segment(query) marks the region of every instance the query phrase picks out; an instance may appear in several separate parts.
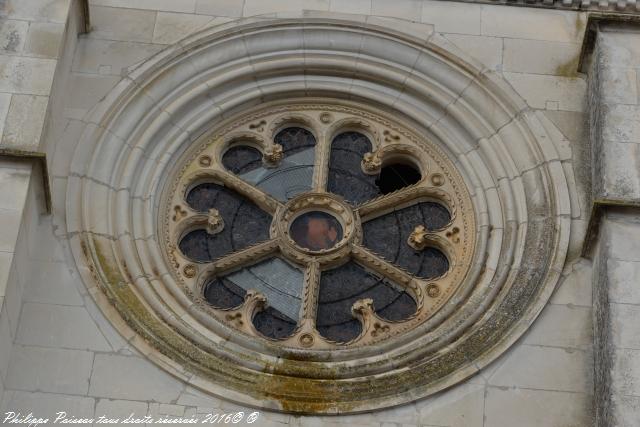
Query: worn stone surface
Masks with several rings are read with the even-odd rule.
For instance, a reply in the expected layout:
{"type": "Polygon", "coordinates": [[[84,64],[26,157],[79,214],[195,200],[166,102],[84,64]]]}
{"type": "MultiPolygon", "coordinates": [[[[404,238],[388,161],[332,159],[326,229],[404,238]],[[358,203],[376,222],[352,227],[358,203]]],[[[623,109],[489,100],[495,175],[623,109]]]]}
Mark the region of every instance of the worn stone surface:
{"type": "MultiPolygon", "coordinates": [[[[434,24],[451,42],[492,70],[510,69],[504,76],[532,108],[554,111],[554,124],[563,130],[572,147],[580,138],[576,118],[565,114],[581,114],[584,109],[585,79],[567,76],[561,62],[570,58],[581,37],[581,14],[575,13],[432,1],[423,2],[408,0],[392,6],[378,0],[227,1],[223,0],[93,0],[95,33],[81,37],[74,58],[74,72],[64,105],[77,121],[118,81],[124,69],[138,63],[172,42],[208,24],[222,23],[230,17],[308,9],[395,16],[434,24]],[[152,15],[156,19],[149,30],[152,15]],[[545,57],[545,49],[554,54],[545,57]],[[521,57],[531,50],[531,57],[521,57]]],[[[470,381],[425,400],[379,413],[339,417],[298,417],[264,412],[261,425],[350,426],[481,426],[520,425],[581,426],[589,424],[590,385],[588,376],[593,366],[588,351],[591,302],[591,266],[587,260],[567,268],[552,301],[520,345],[470,381]]],[[[237,406],[184,386],[141,356],[116,332],[90,298],[82,298],[80,291],[86,292],[72,263],[64,245],[64,194],[57,194],[57,212],[52,221],[39,220],[29,255],[44,262],[32,264],[23,299],[28,302],[16,312],[22,317],[18,335],[26,343],[53,345],[45,330],[37,331],[45,316],[34,309],[38,306],[60,304],[74,306],[64,308],[89,322],[87,312],[109,343],[86,332],[66,339],[66,346],[90,349],[76,354],[74,350],[34,348],[36,352],[71,351],[68,356],[27,356],[23,346],[16,346],[14,368],[41,382],[38,388],[47,393],[15,391],[28,385],[12,375],[3,404],[18,408],[18,401],[46,408],[56,406],[77,411],[79,415],[93,411],[118,412],[149,410],[155,413],[185,413],[196,406],[200,414],[212,409],[239,410],[237,406]],[[73,358],[78,358],[73,376],[86,380],[87,387],[56,382],[46,371],[43,360],[59,363],[63,372],[73,358]],[[79,370],[87,354],[95,358],[88,387],[89,372],[79,370]],[[83,396],[61,395],[57,393],[78,393],[83,396]],[[164,407],[151,401],[173,404],[164,407]]],[[[56,142],[56,192],[64,193],[73,143],[63,138],[56,142]]],[[[614,276],[622,299],[634,297],[628,273],[635,271],[635,263],[615,260],[623,270],[614,276]]],[[[40,14],[39,8],[19,6],[19,19],[40,14]]],[[[38,48],[39,56],[53,50],[38,48]]]]}
{"type": "Polygon", "coordinates": [[[25,51],[29,54],[50,58],[57,59],[60,53],[62,46],[62,37],[65,29],[65,25],[57,23],[30,23],[29,30],[25,51]]]}
{"type": "Polygon", "coordinates": [[[94,356],[92,352],[77,350],[65,350],[57,348],[47,348],[17,345],[13,347],[12,356],[6,381],[7,388],[15,390],[34,391],[79,395],[86,395],[89,388],[89,382],[94,356]]]}
{"type": "Polygon", "coordinates": [[[112,354],[96,354],[93,366],[89,395],[97,397],[105,397],[115,399],[140,400],[149,400],[166,403],[171,402],[178,398],[183,388],[182,383],[175,379],[161,372],[158,368],[142,358],[112,354]],[[135,371],[135,375],[130,374],[135,371]]]}
{"type": "Polygon", "coordinates": [[[40,144],[49,99],[45,96],[25,95],[13,94],[11,104],[6,119],[2,139],[0,143],[3,147],[31,150],[37,151],[40,144]]]}
{"type": "Polygon", "coordinates": [[[592,113],[590,121],[590,131],[592,138],[592,155],[594,160],[593,177],[593,200],[609,199],[640,202],[640,174],[638,167],[640,163],[640,123],[638,116],[640,109],[640,101],[637,95],[637,85],[636,70],[640,65],[635,58],[640,35],[636,30],[622,34],[614,29],[605,29],[598,34],[590,72],[591,81],[590,90],[592,97],[603,96],[592,101],[592,113]]]}

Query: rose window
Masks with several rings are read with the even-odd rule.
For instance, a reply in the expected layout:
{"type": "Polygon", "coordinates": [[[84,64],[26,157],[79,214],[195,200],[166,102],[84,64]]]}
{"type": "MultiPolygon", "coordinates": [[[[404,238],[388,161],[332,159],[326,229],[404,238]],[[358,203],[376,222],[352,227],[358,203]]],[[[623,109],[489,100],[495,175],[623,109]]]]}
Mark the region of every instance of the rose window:
{"type": "Polygon", "coordinates": [[[372,344],[411,330],[429,318],[449,299],[468,271],[474,247],[475,223],[470,197],[455,169],[440,150],[406,126],[358,108],[302,104],[266,109],[219,126],[186,156],[166,204],[167,220],[164,224],[168,255],[175,268],[175,276],[186,292],[212,319],[241,333],[289,347],[311,350],[337,349],[372,344]]]}

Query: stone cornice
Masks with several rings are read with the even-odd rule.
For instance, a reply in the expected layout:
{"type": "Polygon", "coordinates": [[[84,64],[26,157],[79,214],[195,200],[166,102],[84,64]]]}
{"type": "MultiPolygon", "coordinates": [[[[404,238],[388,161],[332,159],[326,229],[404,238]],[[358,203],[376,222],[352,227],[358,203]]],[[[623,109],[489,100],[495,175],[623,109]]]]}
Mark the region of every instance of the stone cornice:
{"type": "Polygon", "coordinates": [[[590,56],[593,51],[598,30],[603,25],[637,25],[640,29],[640,13],[636,14],[602,13],[591,13],[588,17],[587,25],[585,30],[578,67],[578,72],[586,73],[588,66],[590,56]]]}
{"type": "Polygon", "coordinates": [[[581,11],[596,11],[618,13],[640,14],[640,0],[619,0],[615,1],[611,0],[440,0],[443,1],[454,1],[470,3],[491,4],[498,5],[527,7],[564,10],[581,11]]]}

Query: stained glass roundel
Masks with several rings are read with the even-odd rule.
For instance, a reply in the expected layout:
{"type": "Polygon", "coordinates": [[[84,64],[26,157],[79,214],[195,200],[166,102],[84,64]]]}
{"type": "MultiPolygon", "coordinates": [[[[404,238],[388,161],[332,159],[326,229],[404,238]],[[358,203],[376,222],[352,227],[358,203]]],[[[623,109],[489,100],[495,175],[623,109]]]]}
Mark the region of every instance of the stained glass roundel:
{"type": "Polygon", "coordinates": [[[231,122],[221,134],[210,137],[185,163],[168,207],[171,256],[178,278],[192,298],[214,319],[245,334],[284,346],[312,351],[366,346],[411,330],[433,315],[450,297],[465,276],[473,250],[473,214],[469,198],[452,166],[438,151],[409,130],[363,110],[325,105],[301,105],[268,109],[231,122]]]}

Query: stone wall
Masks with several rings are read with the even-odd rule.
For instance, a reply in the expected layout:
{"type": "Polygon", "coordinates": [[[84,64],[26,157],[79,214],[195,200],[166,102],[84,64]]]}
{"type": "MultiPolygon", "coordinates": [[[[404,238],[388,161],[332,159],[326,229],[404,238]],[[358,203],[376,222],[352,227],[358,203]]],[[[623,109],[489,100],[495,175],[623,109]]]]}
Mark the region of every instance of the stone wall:
{"type": "Polygon", "coordinates": [[[640,314],[637,284],[640,271],[640,225],[638,205],[640,201],[640,99],[638,89],[640,82],[640,28],[636,25],[603,22],[599,24],[589,72],[590,128],[594,163],[593,174],[593,199],[595,208],[594,227],[599,226],[599,233],[594,238],[594,307],[595,389],[597,397],[596,422],[598,426],[634,426],[640,424],[640,351],[636,318],[640,314]]]}
{"type": "Polygon", "coordinates": [[[217,0],[95,0],[91,2],[92,32],[79,38],[63,92],[53,101],[56,105],[49,134],[54,206],[52,217],[32,213],[34,227],[22,305],[13,310],[21,317],[16,327],[15,344],[10,356],[0,353],[0,361],[11,359],[4,382],[6,390],[0,410],[38,411],[43,416],[62,409],[76,416],[119,416],[153,414],[185,415],[238,410],[236,405],[186,386],[146,360],[121,337],[97,308],[76,272],[64,230],[65,194],[70,177],[69,164],[87,113],[120,79],[126,70],[197,29],[245,16],[312,10],[345,14],[374,15],[412,21],[396,25],[434,25],[436,31],[493,70],[499,71],[532,108],[542,111],[547,129],[561,145],[556,148],[564,154],[562,164],[571,186],[571,254],[558,289],[528,334],[499,360],[468,381],[428,399],[397,408],[368,414],[339,417],[302,417],[262,412],[260,425],[327,426],[349,425],[354,426],[589,426],[592,406],[591,262],[578,258],[589,213],[583,126],[586,82],[576,71],[585,22],[583,13],[419,0],[217,0]]]}
{"type": "Polygon", "coordinates": [[[53,123],[53,98],[58,97],[55,88],[59,81],[60,69],[64,48],[73,49],[73,45],[65,44],[66,35],[70,34],[75,43],[77,31],[74,24],[83,18],[78,13],[78,2],[67,0],[46,1],[38,0],[0,1],[0,284],[0,397],[7,377],[8,360],[16,334],[22,305],[22,298],[30,266],[28,262],[33,249],[28,243],[31,236],[37,231],[42,215],[47,215],[43,181],[49,179],[42,165],[27,153],[44,151],[47,124],[53,123]],[[22,153],[16,156],[16,150],[22,153]]]}

